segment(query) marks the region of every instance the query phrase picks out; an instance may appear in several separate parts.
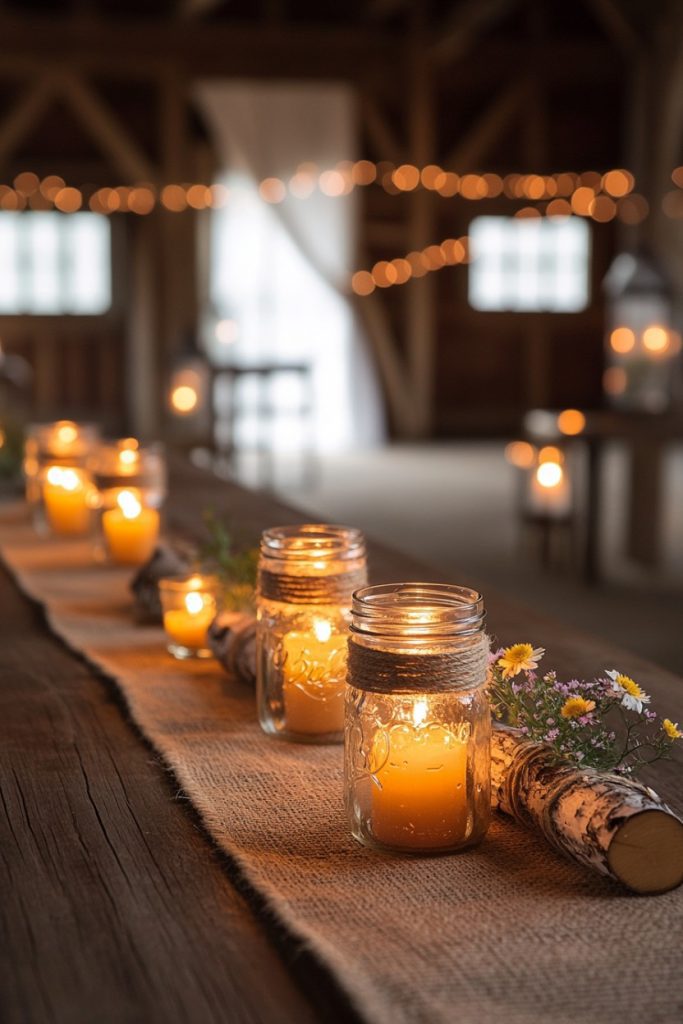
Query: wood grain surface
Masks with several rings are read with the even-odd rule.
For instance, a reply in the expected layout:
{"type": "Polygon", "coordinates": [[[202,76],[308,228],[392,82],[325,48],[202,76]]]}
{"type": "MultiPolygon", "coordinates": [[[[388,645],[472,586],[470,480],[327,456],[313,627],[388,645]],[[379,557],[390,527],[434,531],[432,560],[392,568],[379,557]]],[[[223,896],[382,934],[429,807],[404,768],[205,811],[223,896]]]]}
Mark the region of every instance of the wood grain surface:
{"type": "MultiPolygon", "coordinates": [[[[332,979],[268,920],[262,906],[251,904],[231,864],[216,851],[187,804],[178,800],[173,780],[129,720],[112,683],[102,678],[48,631],[41,609],[22,596],[4,569],[0,577],[0,1016],[1,1024],[115,1022],[228,1022],[353,1021],[353,1013],[332,979]]],[[[638,679],[669,717],[683,719],[683,683],[677,677],[602,640],[581,635],[495,595],[487,594],[491,630],[502,643],[527,640],[548,648],[552,665],[565,674],[582,674],[616,666],[638,679]]],[[[195,534],[201,510],[211,505],[227,515],[245,543],[254,543],[264,527],[303,520],[301,513],[180,463],[173,466],[169,520],[172,530],[195,534]]],[[[378,545],[370,545],[372,582],[425,578],[421,564],[378,545]]],[[[681,810],[680,757],[657,768],[655,779],[659,792],[681,810]]],[[[430,578],[445,578],[429,569],[430,578]]]]}

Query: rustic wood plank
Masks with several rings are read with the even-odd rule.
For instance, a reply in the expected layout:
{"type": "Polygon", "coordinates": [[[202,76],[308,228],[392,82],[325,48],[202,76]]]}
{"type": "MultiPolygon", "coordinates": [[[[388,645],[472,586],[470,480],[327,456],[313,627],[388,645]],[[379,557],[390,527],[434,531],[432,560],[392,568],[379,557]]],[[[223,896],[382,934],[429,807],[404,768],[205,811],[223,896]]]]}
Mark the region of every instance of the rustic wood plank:
{"type": "MultiPolygon", "coordinates": [[[[40,609],[21,596],[3,568],[0,572],[0,606],[3,610],[0,650],[0,1018],[6,1024],[34,1022],[216,1022],[311,1021],[318,1018],[289,976],[251,910],[229,881],[225,858],[215,853],[187,805],[176,800],[173,781],[128,721],[113,685],[97,678],[89,667],[49,634],[40,609]]],[[[312,974],[319,998],[330,995],[312,974]]]]}

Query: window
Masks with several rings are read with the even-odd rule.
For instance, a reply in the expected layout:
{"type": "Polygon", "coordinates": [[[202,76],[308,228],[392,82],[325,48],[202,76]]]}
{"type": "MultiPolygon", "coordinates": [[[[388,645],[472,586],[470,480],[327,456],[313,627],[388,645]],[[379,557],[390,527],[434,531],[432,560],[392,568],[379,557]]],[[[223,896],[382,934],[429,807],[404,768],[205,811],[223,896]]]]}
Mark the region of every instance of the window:
{"type": "Polygon", "coordinates": [[[469,232],[471,257],[469,272],[469,302],[475,309],[490,311],[520,311],[579,312],[587,306],[589,299],[589,261],[590,229],[585,220],[576,217],[556,218],[529,218],[479,217],[472,221],[469,232]]]}
{"type": "Polygon", "coordinates": [[[108,218],[94,213],[77,213],[66,215],[55,212],[0,212],[0,315],[30,314],[35,315],[95,315],[105,313],[111,305],[111,232],[108,218]]]}

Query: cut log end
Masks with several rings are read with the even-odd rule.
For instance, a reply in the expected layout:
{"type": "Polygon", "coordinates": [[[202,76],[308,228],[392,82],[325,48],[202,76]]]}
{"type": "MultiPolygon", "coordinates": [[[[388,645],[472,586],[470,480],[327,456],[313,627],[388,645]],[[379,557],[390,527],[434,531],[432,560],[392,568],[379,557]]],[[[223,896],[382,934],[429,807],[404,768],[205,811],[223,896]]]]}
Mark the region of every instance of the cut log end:
{"type": "Polygon", "coordinates": [[[648,809],[627,819],[616,832],[610,844],[607,856],[609,866],[614,875],[633,891],[643,894],[654,894],[668,892],[683,883],[683,823],[671,814],[655,809],[648,809]]]}

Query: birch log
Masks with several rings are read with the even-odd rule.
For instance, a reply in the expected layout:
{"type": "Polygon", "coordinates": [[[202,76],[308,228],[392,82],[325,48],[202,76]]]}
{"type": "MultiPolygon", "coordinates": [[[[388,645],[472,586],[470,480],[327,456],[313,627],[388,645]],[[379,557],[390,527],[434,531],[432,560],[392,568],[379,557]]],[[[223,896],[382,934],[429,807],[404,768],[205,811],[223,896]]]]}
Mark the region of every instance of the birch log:
{"type": "Polygon", "coordinates": [[[495,726],[492,739],[492,806],[521,823],[541,832],[552,846],[573,860],[615,880],[636,892],[646,894],[663,893],[683,883],[683,824],[652,790],[624,777],[577,767],[573,762],[559,758],[549,747],[527,741],[508,727],[495,726]]]}
{"type": "Polygon", "coordinates": [[[256,678],[256,622],[253,616],[247,613],[233,612],[224,612],[219,614],[209,628],[208,635],[209,646],[216,658],[226,671],[249,685],[254,686],[256,678]]]}

